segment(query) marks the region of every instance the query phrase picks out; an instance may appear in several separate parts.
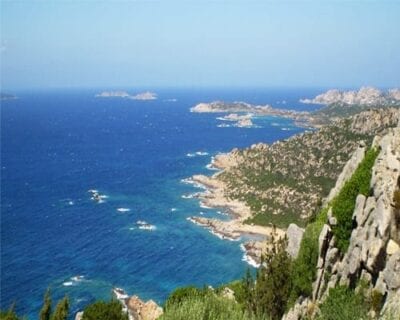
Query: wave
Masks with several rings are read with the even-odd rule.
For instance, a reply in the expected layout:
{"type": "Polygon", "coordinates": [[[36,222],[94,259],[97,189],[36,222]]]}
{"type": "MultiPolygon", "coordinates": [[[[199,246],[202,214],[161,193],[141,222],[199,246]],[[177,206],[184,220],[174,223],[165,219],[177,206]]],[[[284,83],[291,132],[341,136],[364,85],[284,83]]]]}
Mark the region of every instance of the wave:
{"type": "Polygon", "coordinates": [[[68,282],[63,282],[63,286],[72,286],[75,284],[71,281],[66,281],[68,282]]]}
{"type": "Polygon", "coordinates": [[[184,199],[190,199],[197,198],[202,194],[198,192],[195,193],[189,194],[185,194],[180,197],[184,199]]]}
{"type": "Polygon", "coordinates": [[[260,263],[258,263],[249,255],[248,255],[246,250],[243,244],[241,244],[240,247],[243,252],[244,250],[244,254],[242,258],[242,261],[246,262],[251,266],[255,268],[259,268],[260,267],[260,263]]]}
{"type": "Polygon", "coordinates": [[[139,220],[135,223],[137,224],[139,229],[143,230],[147,230],[151,231],[156,230],[156,226],[154,225],[152,225],[147,222],[143,220],[139,220]]]}
{"type": "Polygon", "coordinates": [[[121,208],[123,207],[115,209],[118,210],[116,211],[123,213],[128,212],[132,209],[126,208],[121,208]]]}
{"type": "Polygon", "coordinates": [[[82,275],[77,275],[69,278],[69,280],[62,283],[63,286],[75,286],[77,285],[84,280],[85,280],[85,277],[82,275]]]}
{"type": "Polygon", "coordinates": [[[206,190],[207,188],[206,186],[196,181],[195,181],[191,178],[184,178],[186,179],[181,179],[181,183],[188,184],[189,184],[197,188],[203,189],[206,190]]]}
{"type": "Polygon", "coordinates": [[[193,153],[187,153],[186,156],[189,157],[204,156],[206,156],[210,154],[207,152],[201,151],[197,151],[193,153]]]}

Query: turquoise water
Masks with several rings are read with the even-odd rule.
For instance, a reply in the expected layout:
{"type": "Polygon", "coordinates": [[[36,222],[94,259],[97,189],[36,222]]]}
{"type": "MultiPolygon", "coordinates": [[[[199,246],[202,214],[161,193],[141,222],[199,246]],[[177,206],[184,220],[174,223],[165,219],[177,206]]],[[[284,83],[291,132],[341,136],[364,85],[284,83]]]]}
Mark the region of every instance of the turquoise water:
{"type": "Polygon", "coordinates": [[[303,131],[288,120],[269,117],[254,120],[259,128],[218,128],[217,114],[193,114],[188,111],[195,103],[218,99],[231,101],[242,100],[255,103],[269,103],[283,107],[278,102],[285,100],[288,108],[308,108],[297,103],[299,98],[313,96],[319,90],[262,90],[258,89],[234,90],[165,90],[157,90],[160,99],[153,101],[140,101],[93,98],[97,90],[36,92],[18,92],[19,99],[1,102],[1,308],[6,308],[15,300],[18,311],[34,320],[40,308],[44,291],[50,286],[55,300],[68,293],[72,303],[72,311],[76,311],[95,299],[109,299],[112,286],[118,286],[133,294],[162,303],[175,287],[192,284],[200,286],[207,284],[215,286],[241,277],[248,266],[243,260],[238,242],[223,241],[185,219],[190,215],[220,216],[215,210],[200,208],[197,199],[183,199],[182,195],[190,194],[199,190],[180,181],[196,173],[213,174],[206,167],[213,155],[262,141],[272,142],[303,131]],[[107,197],[102,204],[92,200],[88,189],[95,189],[107,197]],[[143,220],[157,227],[152,231],[138,229],[137,220],[143,220]],[[205,151],[206,155],[190,157],[186,154],[205,151]]]}

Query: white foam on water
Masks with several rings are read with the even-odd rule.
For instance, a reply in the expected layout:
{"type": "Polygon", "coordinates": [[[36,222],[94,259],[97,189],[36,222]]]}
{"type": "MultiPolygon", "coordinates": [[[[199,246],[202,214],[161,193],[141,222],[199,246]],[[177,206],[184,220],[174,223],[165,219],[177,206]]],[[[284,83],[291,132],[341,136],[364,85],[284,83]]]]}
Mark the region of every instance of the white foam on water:
{"type": "Polygon", "coordinates": [[[117,208],[117,211],[120,212],[125,213],[123,212],[128,212],[132,209],[126,208],[117,208]]]}
{"type": "Polygon", "coordinates": [[[65,281],[67,282],[63,282],[63,286],[72,286],[75,284],[71,281],[65,281]]]}

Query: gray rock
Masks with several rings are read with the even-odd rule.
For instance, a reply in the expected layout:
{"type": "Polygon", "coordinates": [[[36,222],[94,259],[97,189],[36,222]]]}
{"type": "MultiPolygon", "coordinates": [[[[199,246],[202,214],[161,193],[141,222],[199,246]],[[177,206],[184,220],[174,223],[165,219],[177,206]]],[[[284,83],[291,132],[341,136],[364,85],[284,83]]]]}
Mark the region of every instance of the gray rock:
{"type": "Polygon", "coordinates": [[[286,250],[291,257],[295,259],[297,256],[299,251],[302,238],[305,230],[299,227],[295,224],[290,224],[287,230],[288,243],[287,248],[286,250]]]}
{"type": "Polygon", "coordinates": [[[375,284],[374,289],[378,291],[383,295],[386,294],[387,290],[387,286],[384,280],[384,277],[383,272],[380,272],[377,280],[375,284]]]}
{"type": "Polygon", "coordinates": [[[375,212],[375,216],[376,220],[378,223],[378,231],[382,239],[387,239],[390,228],[391,218],[391,209],[390,204],[385,201],[384,197],[380,197],[377,202],[377,206],[375,212]]]}
{"type": "Polygon", "coordinates": [[[366,197],[364,195],[360,194],[359,194],[356,199],[355,209],[353,213],[353,220],[355,220],[356,221],[358,226],[362,226],[364,223],[366,219],[366,216],[363,209],[366,201],[366,197]]]}
{"type": "Polygon", "coordinates": [[[351,249],[348,260],[349,269],[348,269],[350,274],[352,275],[356,274],[359,269],[360,265],[360,260],[361,250],[359,247],[355,247],[352,251],[351,249]]]}
{"type": "Polygon", "coordinates": [[[327,215],[329,224],[331,226],[335,226],[337,224],[337,220],[336,217],[333,216],[332,212],[332,208],[329,208],[327,215]]]}
{"type": "Polygon", "coordinates": [[[377,238],[370,241],[368,255],[366,266],[367,270],[373,274],[375,274],[381,270],[382,266],[384,263],[385,248],[385,244],[383,240],[379,238],[377,238]]]}
{"type": "Polygon", "coordinates": [[[387,262],[384,270],[383,273],[384,280],[390,290],[400,289],[400,252],[396,252],[396,253],[390,256],[388,261],[387,262]]]}
{"type": "Polygon", "coordinates": [[[338,178],[336,182],[335,186],[330,192],[326,200],[326,203],[329,203],[339,192],[343,186],[345,182],[349,179],[364,157],[366,148],[364,147],[359,147],[353,154],[351,158],[346,164],[338,178]]]}
{"type": "Polygon", "coordinates": [[[333,247],[329,249],[328,249],[325,260],[326,260],[326,264],[330,266],[333,266],[338,259],[339,257],[339,250],[337,248],[333,247]]]}
{"type": "Polygon", "coordinates": [[[323,227],[319,236],[319,253],[321,257],[324,257],[325,255],[326,249],[327,249],[329,245],[329,241],[331,237],[331,228],[328,226],[330,225],[325,224],[323,227]]]}

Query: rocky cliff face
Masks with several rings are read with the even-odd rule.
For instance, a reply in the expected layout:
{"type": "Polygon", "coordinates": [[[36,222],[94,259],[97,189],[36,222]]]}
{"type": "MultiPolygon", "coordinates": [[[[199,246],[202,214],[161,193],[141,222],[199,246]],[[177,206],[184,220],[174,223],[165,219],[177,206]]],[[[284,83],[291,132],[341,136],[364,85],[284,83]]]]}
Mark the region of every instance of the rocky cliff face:
{"type": "MultiPolygon", "coordinates": [[[[383,137],[377,136],[374,140],[373,145],[380,148],[380,152],[374,165],[370,184],[371,190],[369,197],[361,195],[357,196],[355,209],[353,215],[353,228],[348,249],[344,255],[340,254],[335,242],[332,230],[337,220],[328,212],[328,219],[319,236],[319,258],[317,268],[317,277],[313,285],[313,294],[311,298],[299,299],[295,305],[283,319],[287,320],[302,319],[309,311],[311,306],[316,307],[325,300],[329,293],[329,289],[339,285],[344,285],[354,288],[361,279],[368,284],[368,291],[378,293],[383,299],[383,307],[378,315],[371,311],[371,316],[378,319],[383,318],[388,314],[395,319],[400,319],[400,192],[397,200],[397,193],[400,187],[400,126],[389,130],[383,137]]],[[[336,186],[331,192],[330,196],[332,199],[340,189],[344,181],[350,177],[356,166],[361,160],[363,152],[361,147],[348,162],[336,186]]]]}

